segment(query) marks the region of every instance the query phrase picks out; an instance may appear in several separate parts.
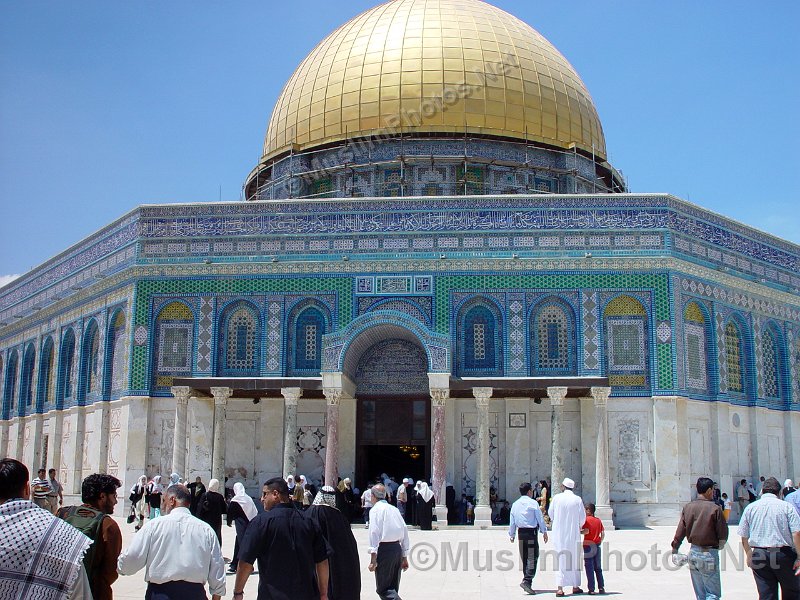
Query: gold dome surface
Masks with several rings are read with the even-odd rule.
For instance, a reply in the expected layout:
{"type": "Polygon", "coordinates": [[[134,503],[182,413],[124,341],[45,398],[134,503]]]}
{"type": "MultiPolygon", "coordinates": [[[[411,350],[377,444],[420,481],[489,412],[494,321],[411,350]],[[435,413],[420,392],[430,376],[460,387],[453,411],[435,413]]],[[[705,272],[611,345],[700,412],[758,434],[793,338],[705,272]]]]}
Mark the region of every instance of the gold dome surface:
{"type": "Polygon", "coordinates": [[[265,140],[264,155],[265,159],[293,149],[299,151],[338,141],[393,132],[491,135],[543,143],[566,149],[576,146],[605,158],[606,151],[602,127],[590,94],[572,66],[549,41],[523,21],[481,0],[392,0],[358,15],[326,37],[302,62],[285,86],[275,106],[265,140]]]}

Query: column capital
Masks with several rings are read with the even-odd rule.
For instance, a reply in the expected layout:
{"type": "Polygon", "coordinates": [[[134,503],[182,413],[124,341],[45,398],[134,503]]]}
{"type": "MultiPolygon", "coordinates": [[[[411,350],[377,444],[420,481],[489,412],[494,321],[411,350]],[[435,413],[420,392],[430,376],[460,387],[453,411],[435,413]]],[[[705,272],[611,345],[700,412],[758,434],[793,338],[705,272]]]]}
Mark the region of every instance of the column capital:
{"type": "Polygon", "coordinates": [[[283,395],[284,399],[286,405],[297,405],[300,397],[302,396],[303,392],[302,388],[296,387],[290,388],[281,388],[281,394],[283,395]]]}
{"type": "Polygon", "coordinates": [[[430,388],[430,394],[432,401],[432,406],[445,406],[447,400],[449,397],[450,388],[430,388]]]}
{"type": "Polygon", "coordinates": [[[603,406],[607,405],[608,399],[610,395],[611,391],[611,387],[591,387],[590,390],[592,397],[594,398],[595,406],[603,406]]]}
{"type": "Polygon", "coordinates": [[[192,392],[192,388],[188,386],[174,386],[170,388],[172,393],[176,400],[180,404],[187,404],[192,392]]]}
{"type": "Polygon", "coordinates": [[[326,402],[328,406],[339,406],[340,402],[343,392],[342,388],[323,388],[323,392],[326,398],[326,402]]]}
{"type": "Polygon", "coordinates": [[[487,407],[490,399],[493,393],[493,387],[473,387],[472,389],[473,395],[476,399],[476,403],[478,407],[487,407]]]}
{"type": "Polygon", "coordinates": [[[568,391],[568,387],[547,387],[547,394],[550,400],[551,406],[563,406],[564,400],[568,391]]]}
{"type": "Polygon", "coordinates": [[[213,396],[215,401],[215,405],[225,405],[232,394],[233,390],[228,387],[211,387],[210,390],[213,396]]]}

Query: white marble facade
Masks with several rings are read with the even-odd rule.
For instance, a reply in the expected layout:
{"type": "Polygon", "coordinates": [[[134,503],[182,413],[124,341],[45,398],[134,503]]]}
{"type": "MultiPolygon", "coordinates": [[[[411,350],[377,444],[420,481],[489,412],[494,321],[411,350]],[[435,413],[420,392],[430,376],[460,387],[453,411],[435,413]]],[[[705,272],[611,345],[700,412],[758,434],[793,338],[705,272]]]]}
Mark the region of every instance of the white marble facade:
{"type": "MultiPolygon", "coordinates": [[[[743,478],[754,481],[760,475],[797,478],[800,465],[800,414],[673,397],[611,398],[608,402],[608,465],[610,498],[616,526],[674,524],[681,505],[691,499],[694,481],[700,476],[711,476],[731,496],[736,482],[743,478]]],[[[119,476],[128,490],[141,474],[171,473],[176,399],[127,397],[112,402],[12,420],[1,430],[3,454],[18,457],[29,465],[44,464],[57,467],[66,495],[77,501],[82,477],[101,469],[119,476]]],[[[551,407],[546,397],[540,404],[526,398],[491,398],[489,402],[489,477],[503,498],[516,499],[518,483],[551,477],[551,407]]],[[[283,474],[285,405],[282,398],[265,398],[256,403],[249,399],[230,398],[226,409],[225,472],[232,482],[240,481],[255,495],[264,479],[283,474]]],[[[588,501],[595,500],[597,409],[592,398],[568,398],[564,401],[561,454],[565,473],[577,482],[577,491],[588,501]]],[[[451,399],[445,405],[446,480],[454,485],[457,493],[475,493],[476,458],[468,440],[478,424],[475,400],[451,399]]],[[[326,418],[325,399],[299,399],[297,410],[297,472],[318,480],[324,471],[326,418]]],[[[214,398],[190,397],[187,408],[186,479],[211,478],[214,398]]],[[[352,477],[355,467],[356,402],[351,397],[341,401],[339,433],[339,475],[352,477]]]]}

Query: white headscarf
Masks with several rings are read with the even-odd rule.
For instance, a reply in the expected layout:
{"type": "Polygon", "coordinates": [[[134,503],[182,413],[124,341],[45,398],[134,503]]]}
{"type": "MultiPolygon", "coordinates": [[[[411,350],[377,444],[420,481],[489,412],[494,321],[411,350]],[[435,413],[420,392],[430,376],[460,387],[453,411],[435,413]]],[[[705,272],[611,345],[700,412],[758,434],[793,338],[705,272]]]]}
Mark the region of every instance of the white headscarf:
{"type": "Polygon", "coordinates": [[[234,495],[231,501],[240,504],[249,522],[252,521],[258,513],[257,509],[251,497],[246,494],[244,485],[240,482],[236,482],[233,487],[234,495]]]}
{"type": "Polygon", "coordinates": [[[424,502],[428,502],[433,496],[433,492],[429,488],[428,484],[422,481],[417,481],[417,489],[418,493],[422,498],[424,502]]]}
{"type": "Polygon", "coordinates": [[[785,488],[789,488],[793,487],[793,481],[790,479],[786,479],[783,486],[785,488]]]}
{"type": "Polygon", "coordinates": [[[299,481],[297,484],[298,485],[304,490],[307,483],[307,480],[305,476],[300,474],[299,481]]]}
{"type": "Polygon", "coordinates": [[[143,491],[147,484],[147,476],[143,475],[139,477],[137,484],[136,484],[131,488],[130,492],[133,494],[137,493],[137,486],[143,491]]]}
{"type": "Polygon", "coordinates": [[[153,477],[151,482],[152,486],[152,493],[163,493],[163,487],[160,482],[161,482],[161,475],[157,475],[153,477]]]}
{"type": "Polygon", "coordinates": [[[208,488],[207,488],[209,492],[216,492],[218,493],[220,483],[218,479],[211,479],[208,484],[208,488]]]}
{"type": "Polygon", "coordinates": [[[170,475],[169,486],[174,485],[180,483],[181,478],[180,478],[179,474],[178,474],[174,472],[170,475]]]}

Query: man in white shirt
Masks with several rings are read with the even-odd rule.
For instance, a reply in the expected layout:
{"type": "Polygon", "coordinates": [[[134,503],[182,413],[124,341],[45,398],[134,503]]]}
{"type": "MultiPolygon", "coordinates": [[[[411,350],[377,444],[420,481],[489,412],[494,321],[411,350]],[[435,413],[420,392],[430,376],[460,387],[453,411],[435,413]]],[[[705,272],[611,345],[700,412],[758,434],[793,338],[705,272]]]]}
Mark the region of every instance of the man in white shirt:
{"type": "Polygon", "coordinates": [[[213,600],[219,600],[226,593],[225,574],[225,565],[216,535],[209,525],[191,515],[189,508],[191,501],[191,492],[183,485],[177,484],[167,488],[162,501],[164,518],[150,520],[134,537],[131,546],[118,558],[118,572],[122,575],[131,575],[146,567],[145,579],[148,583],[147,597],[162,600],[206,600],[204,586],[207,581],[213,600]]]}
{"type": "Polygon", "coordinates": [[[384,485],[378,484],[371,488],[372,499],[374,503],[370,512],[369,533],[369,552],[372,558],[368,569],[376,574],[376,592],[382,600],[401,600],[398,593],[401,571],[407,570],[409,566],[407,558],[410,544],[406,524],[398,509],[386,501],[386,491],[384,485]]]}
{"type": "Polygon", "coordinates": [[[363,511],[364,516],[365,528],[369,528],[369,517],[371,509],[373,505],[373,499],[371,491],[371,488],[367,488],[363,493],[361,497],[361,503],[363,511]]]}

